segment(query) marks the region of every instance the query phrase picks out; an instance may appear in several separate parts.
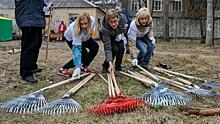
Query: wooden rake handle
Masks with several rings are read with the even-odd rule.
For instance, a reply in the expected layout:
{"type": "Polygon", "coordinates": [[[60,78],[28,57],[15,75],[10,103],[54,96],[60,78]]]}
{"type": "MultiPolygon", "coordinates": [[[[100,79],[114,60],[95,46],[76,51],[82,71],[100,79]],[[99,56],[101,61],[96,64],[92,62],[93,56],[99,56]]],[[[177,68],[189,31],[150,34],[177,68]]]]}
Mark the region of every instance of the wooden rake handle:
{"type": "Polygon", "coordinates": [[[107,74],[108,78],[109,89],[111,90],[111,94],[110,92],[108,93],[112,95],[109,96],[114,98],[115,96],[116,98],[116,94],[115,93],[113,84],[112,79],[110,74],[107,74]]]}
{"type": "MultiPolygon", "coordinates": [[[[78,78],[71,78],[60,82],[46,87],[39,90],[43,90],[42,91],[51,89],[55,87],[59,87],[58,86],[66,84],[76,80],[78,80],[78,78]]],[[[89,75],[89,73],[85,73],[85,74],[80,75],[80,79],[81,78],[85,76],[89,75]]]]}
{"type": "Polygon", "coordinates": [[[108,81],[100,74],[99,73],[100,78],[106,83],[108,84],[108,81]]]}
{"type": "Polygon", "coordinates": [[[179,82],[171,80],[172,79],[168,79],[164,77],[156,75],[156,77],[161,78],[159,79],[164,80],[172,83],[168,83],[171,85],[186,91],[189,91],[189,89],[185,88],[183,84],[179,82]]]}
{"type": "Polygon", "coordinates": [[[140,81],[146,85],[147,86],[151,85],[156,86],[159,84],[151,80],[145,79],[143,79],[139,77],[137,77],[133,75],[129,74],[125,72],[120,71],[120,73],[132,78],[133,78],[140,81]]]}
{"type": "MultiPolygon", "coordinates": [[[[148,76],[154,80],[158,82],[159,81],[161,80],[159,79],[151,73],[145,69],[141,67],[141,66],[137,64],[136,66],[140,69],[145,72],[147,76],[148,76]]],[[[133,60],[127,59],[131,62],[133,60]]]]}
{"type": "Polygon", "coordinates": [[[69,93],[73,94],[84,85],[96,75],[93,73],[92,73],[84,79],[79,83],[67,92],[67,95],[69,93]]]}
{"type": "Polygon", "coordinates": [[[116,81],[115,75],[113,71],[111,73],[112,80],[114,84],[116,93],[116,95],[120,95],[121,93],[121,92],[116,81]]]}
{"type": "Polygon", "coordinates": [[[153,69],[161,73],[165,74],[171,78],[175,78],[175,80],[179,81],[185,84],[193,86],[198,89],[200,89],[200,87],[194,84],[193,84],[187,80],[177,77],[171,74],[161,70],[157,68],[155,68],[153,69]]]}
{"type": "Polygon", "coordinates": [[[146,82],[151,82],[151,86],[153,84],[155,86],[157,86],[159,84],[157,83],[151,79],[137,72],[135,72],[128,70],[129,73],[134,76],[141,79],[146,80],[148,81],[146,82]]]}
{"type": "Polygon", "coordinates": [[[104,82],[108,84],[108,87],[109,97],[112,97],[111,89],[112,91],[111,86],[110,82],[107,81],[109,80],[106,80],[100,73],[99,75],[101,79],[103,79],[104,82]]]}
{"type": "Polygon", "coordinates": [[[194,79],[202,81],[202,79],[200,78],[195,77],[183,74],[176,72],[164,69],[156,67],[153,68],[153,69],[165,72],[178,76],[179,76],[189,79],[194,79]]]}

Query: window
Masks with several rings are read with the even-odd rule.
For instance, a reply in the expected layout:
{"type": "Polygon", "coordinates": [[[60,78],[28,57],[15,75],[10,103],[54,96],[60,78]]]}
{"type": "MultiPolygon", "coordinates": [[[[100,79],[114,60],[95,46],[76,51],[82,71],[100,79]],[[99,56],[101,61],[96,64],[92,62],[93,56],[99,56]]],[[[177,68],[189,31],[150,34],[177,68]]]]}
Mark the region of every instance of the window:
{"type": "Polygon", "coordinates": [[[171,3],[171,11],[182,11],[182,0],[172,0],[170,1],[171,3]]]}
{"type": "Polygon", "coordinates": [[[162,0],[153,0],[153,11],[162,11],[162,0]]]}
{"type": "Polygon", "coordinates": [[[138,11],[140,6],[139,4],[139,0],[133,0],[132,3],[132,11],[138,11]]]}

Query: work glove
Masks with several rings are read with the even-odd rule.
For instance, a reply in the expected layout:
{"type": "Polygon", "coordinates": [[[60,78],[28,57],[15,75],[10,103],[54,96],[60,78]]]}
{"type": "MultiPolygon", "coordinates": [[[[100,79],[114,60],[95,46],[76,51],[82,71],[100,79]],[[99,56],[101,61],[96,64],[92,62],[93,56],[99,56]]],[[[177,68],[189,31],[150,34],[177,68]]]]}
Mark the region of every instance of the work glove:
{"type": "Polygon", "coordinates": [[[155,46],[155,38],[153,37],[149,37],[150,41],[151,40],[153,45],[155,46]]]}
{"type": "Polygon", "coordinates": [[[116,36],[115,41],[121,41],[122,39],[122,34],[120,34],[116,36]]]}
{"type": "Polygon", "coordinates": [[[80,68],[76,68],[73,73],[72,76],[72,78],[78,78],[79,80],[80,76],[81,70],[80,68]]]}
{"type": "Polygon", "coordinates": [[[134,66],[138,65],[138,60],[137,59],[133,59],[131,62],[131,65],[134,66]]]}

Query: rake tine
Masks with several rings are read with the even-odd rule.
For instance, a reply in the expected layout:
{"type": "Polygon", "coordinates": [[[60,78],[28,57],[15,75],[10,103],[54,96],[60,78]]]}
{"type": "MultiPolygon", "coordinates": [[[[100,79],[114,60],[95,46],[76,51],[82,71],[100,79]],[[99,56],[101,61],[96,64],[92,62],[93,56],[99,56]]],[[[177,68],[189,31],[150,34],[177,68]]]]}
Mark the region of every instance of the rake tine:
{"type": "Polygon", "coordinates": [[[83,80],[78,84],[70,90],[65,94],[64,95],[64,96],[57,100],[55,100],[49,103],[45,106],[41,108],[39,112],[44,114],[45,115],[60,115],[66,112],[68,112],[72,113],[76,112],[81,108],[80,104],[73,100],[71,97],[75,92],[85,84],[96,75],[94,74],[90,74],[88,77],[83,80]]]}
{"type": "MultiPolygon", "coordinates": [[[[24,114],[26,113],[39,111],[39,109],[43,107],[43,106],[47,104],[47,102],[44,97],[42,93],[42,92],[50,89],[64,84],[69,83],[77,79],[78,78],[70,78],[72,79],[65,80],[61,82],[48,86],[36,91],[37,92],[30,93],[26,95],[22,96],[16,98],[1,104],[0,105],[0,110],[3,111],[17,113],[24,114]]],[[[89,74],[82,74],[81,77],[88,75],[89,74]]]]}

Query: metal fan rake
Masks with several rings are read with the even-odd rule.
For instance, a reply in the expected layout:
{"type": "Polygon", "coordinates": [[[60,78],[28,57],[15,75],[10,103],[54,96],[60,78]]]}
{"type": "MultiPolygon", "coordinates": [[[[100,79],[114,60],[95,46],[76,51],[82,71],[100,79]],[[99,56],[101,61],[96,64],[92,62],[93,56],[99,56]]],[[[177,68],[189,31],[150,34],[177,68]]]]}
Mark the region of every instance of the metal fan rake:
{"type": "MultiPolygon", "coordinates": [[[[69,83],[75,80],[77,80],[77,78],[71,78],[60,82],[43,88],[32,93],[26,94],[28,95],[21,96],[11,100],[4,103],[0,104],[0,111],[10,112],[23,114],[33,112],[40,111],[38,110],[47,104],[47,102],[44,96],[43,97],[43,92],[56,87],[69,83]]],[[[82,74],[81,77],[88,75],[89,74],[82,74]]]]}
{"type": "Polygon", "coordinates": [[[130,71],[128,71],[132,73],[133,74],[129,74],[125,72],[119,72],[125,75],[133,78],[140,81],[146,85],[148,86],[150,85],[155,87],[150,91],[148,91],[139,97],[137,98],[145,100],[147,102],[152,105],[159,105],[163,106],[174,105],[183,105],[187,104],[192,100],[186,95],[181,93],[167,88],[161,85],[160,85],[152,80],[151,80],[148,78],[142,78],[135,74],[130,71]]]}
{"type": "MultiPolygon", "coordinates": [[[[116,81],[113,71],[110,76],[110,74],[108,74],[108,84],[109,95],[108,99],[104,102],[100,104],[93,106],[87,110],[90,110],[88,111],[94,113],[98,115],[106,115],[111,114],[117,112],[124,112],[131,111],[139,107],[141,107],[145,105],[144,101],[143,100],[130,97],[126,97],[120,93],[122,92],[120,91],[116,82],[116,81]]],[[[105,78],[100,75],[104,81],[107,81],[105,78]]]]}
{"type": "Polygon", "coordinates": [[[63,96],[59,99],[53,101],[49,103],[43,107],[41,108],[39,112],[44,114],[45,115],[60,115],[67,112],[69,113],[73,113],[78,111],[81,107],[81,105],[77,102],[71,98],[74,93],[78,90],[90,80],[96,75],[93,73],[92,73],[74,87],[71,89],[63,96]]]}

